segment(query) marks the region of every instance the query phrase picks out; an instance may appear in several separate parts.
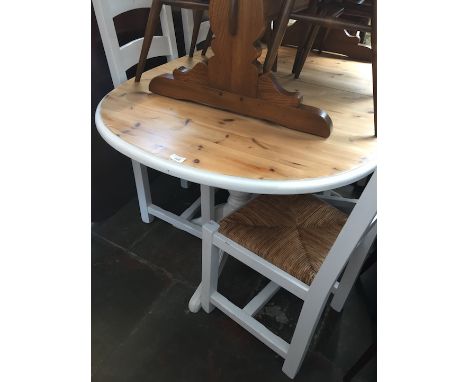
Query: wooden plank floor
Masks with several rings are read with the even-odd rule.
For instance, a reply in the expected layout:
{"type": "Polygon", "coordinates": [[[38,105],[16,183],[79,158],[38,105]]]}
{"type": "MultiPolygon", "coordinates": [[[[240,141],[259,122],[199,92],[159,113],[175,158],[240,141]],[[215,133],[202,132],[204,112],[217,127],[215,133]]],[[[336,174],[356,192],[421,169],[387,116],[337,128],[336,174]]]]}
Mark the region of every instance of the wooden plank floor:
{"type": "Polygon", "coordinates": [[[335,175],[354,169],[374,158],[377,140],[373,136],[373,114],[371,64],[350,61],[318,55],[309,57],[299,80],[294,80],[291,71],[295,50],[288,48],[280,48],[277,78],[286,89],[300,91],[306,104],[322,108],[329,113],[334,125],[331,137],[325,139],[285,128],[280,126],[189,102],[179,101],[153,94],[148,91],[148,85],[151,78],[181,66],[192,66],[201,59],[198,54],[193,60],[184,57],[146,72],[139,83],[129,80],[107,95],[101,106],[101,114],[104,122],[112,132],[128,142],[161,158],[169,160],[171,153],[188,159],[180,166],[190,166],[227,175],[256,179],[293,180],[335,175]]]}

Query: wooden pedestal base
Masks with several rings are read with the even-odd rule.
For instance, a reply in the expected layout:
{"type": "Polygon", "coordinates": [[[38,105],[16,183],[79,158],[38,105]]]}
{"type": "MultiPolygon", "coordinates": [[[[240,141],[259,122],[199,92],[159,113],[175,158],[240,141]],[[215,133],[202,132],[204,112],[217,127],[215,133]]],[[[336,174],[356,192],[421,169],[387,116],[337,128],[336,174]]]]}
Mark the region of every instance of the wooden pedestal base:
{"type": "MultiPolygon", "coordinates": [[[[152,79],[149,86],[150,92],[177,99],[191,101],[240,114],[273,122],[289,128],[326,138],[331,134],[332,122],[326,111],[302,104],[302,97],[297,93],[288,92],[277,83],[270,71],[272,61],[275,57],[287,25],[287,19],[295,0],[286,0],[282,7],[279,26],[273,43],[263,69],[257,60],[261,53],[259,41],[265,31],[268,11],[275,0],[210,0],[209,10],[211,27],[214,37],[212,44],[213,56],[205,62],[199,63],[193,69],[178,68],[171,74],[165,74],[152,79]]],[[[135,78],[138,82],[154,28],[155,20],[163,0],[154,0],[145,34],[145,38],[140,59],[140,70],[135,78]]]]}
{"type": "Polygon", "coordinates": [[[331,134],[332,121],[326,112],[314,107],[301,104],[302,98],[298,93],[289,92],[283,89],[276,81],[270,72],[259,76],[258,80],[257,97],[250,97],[219,89],[210,86],[208,78],[208,67],[206,63],[199,63],[192,69],[181,68],[177,69],[171,74],[166,74],[153,78],[148,88],[151,92],[176,99],[192,101],[209,106],[269,121],[297,130],[327,138],[331,134]]]}

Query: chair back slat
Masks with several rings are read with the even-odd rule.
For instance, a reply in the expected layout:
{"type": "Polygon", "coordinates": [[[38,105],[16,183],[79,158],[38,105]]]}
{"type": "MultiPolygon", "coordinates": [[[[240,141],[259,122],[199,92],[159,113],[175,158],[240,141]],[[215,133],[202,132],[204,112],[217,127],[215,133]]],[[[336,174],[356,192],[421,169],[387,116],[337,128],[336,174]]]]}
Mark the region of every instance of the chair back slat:
{"type": "MultiPolygon", "coordinates": [[[[121,14],[135,9],[148,8],[151,6],[151,0],[93,0],[93,4],[109,68],[114,86],[115,87],[127,80],[126,70],[138,63],[140,53],[143,39],[139,38],[120,47],[114,22],[114,18],[121,14]]],[[[161,22],[162,36],[154,36],[148,58],[164,56],[170,61],[178,57],[177,47],[172,16],[172,12],[170,6],[164,5],[160,14],[161,22]]]]}
{"type": "Polygon", "coordinates": [[[118,1],[109,0],[111,1],[106,1],[109,5],[109,16],[112,18],[128,11],[141,8],[150,8],[151,6],[152,0],[130,0],[118,1]]]}
{"type": "MultiPolygon", "coordinates": [[[[125,45],[120,47],[122,67],[126,70],[134,65],[135,65],[135,60],[138,60],[141,50],[143,42],[143,38],[132,41],[125,45]]],[[[160,56],[160,52],[165,52],[170,49],[168,39],[164,37],[160,36],[154,36],[153,38],[148,56],[148,58],[160,56]]]]}

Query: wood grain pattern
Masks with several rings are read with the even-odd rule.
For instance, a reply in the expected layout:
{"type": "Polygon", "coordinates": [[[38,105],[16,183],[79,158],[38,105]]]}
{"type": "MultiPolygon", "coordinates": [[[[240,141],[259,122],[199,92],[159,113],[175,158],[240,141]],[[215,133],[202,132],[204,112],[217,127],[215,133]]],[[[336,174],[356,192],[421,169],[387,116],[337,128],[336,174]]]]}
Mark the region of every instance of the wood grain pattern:
{"type": "MultiPolygon", "coordinates": [[[[199,63],[192,70],[186,68],[176,69],[173,74],[169,73],[155,77],[149,84],[149,90],[156,94],[181,100],[185,100],[268,121],[293,129],[326,138],[331,134],[332,120],[325,111],[315,107],[301,104],[300,95],[286,91],[274,79],[270,71],[260,75],[261,63],[257,60],[262,51],[258,41],[265,31],[265,23],[263,5],[265,0],[210,0],[210,20],[214,35],[213,50],[214,55],[205,62],[199,63]]],[[[282,31],[277,29],[274,55],[267,54],[266,60],[276,57],[282,31]]],[[[282,14],[285,24],[293,2],[288,0],[285,4],[282,14]]]]}
{"type": "Polygon", "coordinates": [[[299,107],[302,101],[302,97],[299,92],[290,92],[283,88],[278,82],[274,76],[270,73],[267,73],[260,76],[258,81],[257,96],[262,99],[268,101],[272,102],[273,104],[282,105],[293,107],[299,107]]]}
{"type": "Polygon", "coordinates": [[[265,22],[263,8],[263,0],[238,0],[237,5],[237,11],[236,22],[243,22],[242,27],[238,27],[235,35],[231,35],[231,29],[225,24],[231,22],[231,1],[219,0],[211,0],[210,5],[210,18],[211,28],[214,34],[212,42],[213,57],[209,59],[208,72],[209,84],[214,88],[250,97],[256,97],[258,77],[262,69],[256,60],[261,54],[260,46],[255,42],[263,35],[265,28],[265,22]]]}
{"type": "Polygon", "coordinates": [[[316,105],[329,113],[334,122],[334,131],[327,140],[259,120],[188,102],[176,100],[150,93],[147,86],[152,78],[183,66],[190,67],[203,60],[198,52],[192,60],[184,57],[144,73],[141,82],[127,81],[106,96],[101,105],[101,116],[108,129],[122,139],[160,158],[170,160],[170,155],[175,153],[188,159],[179,166],[190,166],[217,173],[245,178],[282,180],[305,179],[336,175],[360,167],[374,156],[377,142],[373,135],[372,73],[370,64],[312,55],[306,61],[301,79],[295,81],[289,73],[294,57],[295,49],[280,48],[277,78],[279,83],[290,91],[299,91],[303,95],[304,103],[316,105]]]}
{"type": "MultiPolygon", "coordinates": [[[[175,83],[173,74],[165,74],[150,81],[149,90],[154,93],[181,100],[187,100],[256,118],[280,124],[293,129],[325,138],[329,137],[331,131],[329,127],[332,123],[330,118],[324,111],[311,106],[296,104],[300,99],[293,92],[293,97],[280,93],[267,92],[267,96],[273,93],[272,99],[282,98],[280,104],[258,98],[243,96],[226,91],[221,91],[196,82],[200,81],[197,77],[194,81],[183,80],[175,83]],[[292,108],[290,99],[294,102],[292,108]],[[290,113],[295,113],[292,119],[290,113]]],[[[272,81],[265,80],[271,90],[272,81]]],[[[206,66],[196,65],[197,71],[206,66]]],[[[193,78],[190,71],[187,76],[193,78]]],[[[255,131],[251,131],[254,136],[255,131]]]]}

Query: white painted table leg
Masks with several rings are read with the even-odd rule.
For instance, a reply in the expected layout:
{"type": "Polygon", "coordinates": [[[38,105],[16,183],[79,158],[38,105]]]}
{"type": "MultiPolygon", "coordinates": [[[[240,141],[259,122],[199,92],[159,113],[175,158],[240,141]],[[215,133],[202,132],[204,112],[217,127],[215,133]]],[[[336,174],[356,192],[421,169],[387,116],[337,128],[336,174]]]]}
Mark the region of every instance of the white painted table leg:
{"type": "MultiPolygon", "coordinates": [[[[226,204],[222,205],[215,209],[215,217],[216,221],[220,220],[227,215],[235,211],[241,207],[245,204],[252,198],[252,194],[235,191],[229,191],[230,194],[226,204]]],[[[200,284],[191,298],[189,302],[189,309],[192,313],[196,313],[200,310],[201,306],[201,284],[200,284]]],[[[229,255],[222,253],[220,259],[219,273],[220,275],[229,255]]],[[[202,212],[204,208],[203,204],[206,202],[202,196],[202,212]]],[[[211,206],[205,206],[206,209],[210,209],[211,206]]],[[[211,198],[206,198],[207,200],[211,200],[211,198]]],[[[203,193],[203,187],[202,190],[203,193]]]]}
{"type": "Polygon", "coordinates": [[[132,159],[132,163],[138,198],[141,216],[142,221],[146,223],[150,223],[154,220],[154,216],[150,215],[148,211],[148,206],[152,204],[149,182],[146,166],[132,159]]]}

